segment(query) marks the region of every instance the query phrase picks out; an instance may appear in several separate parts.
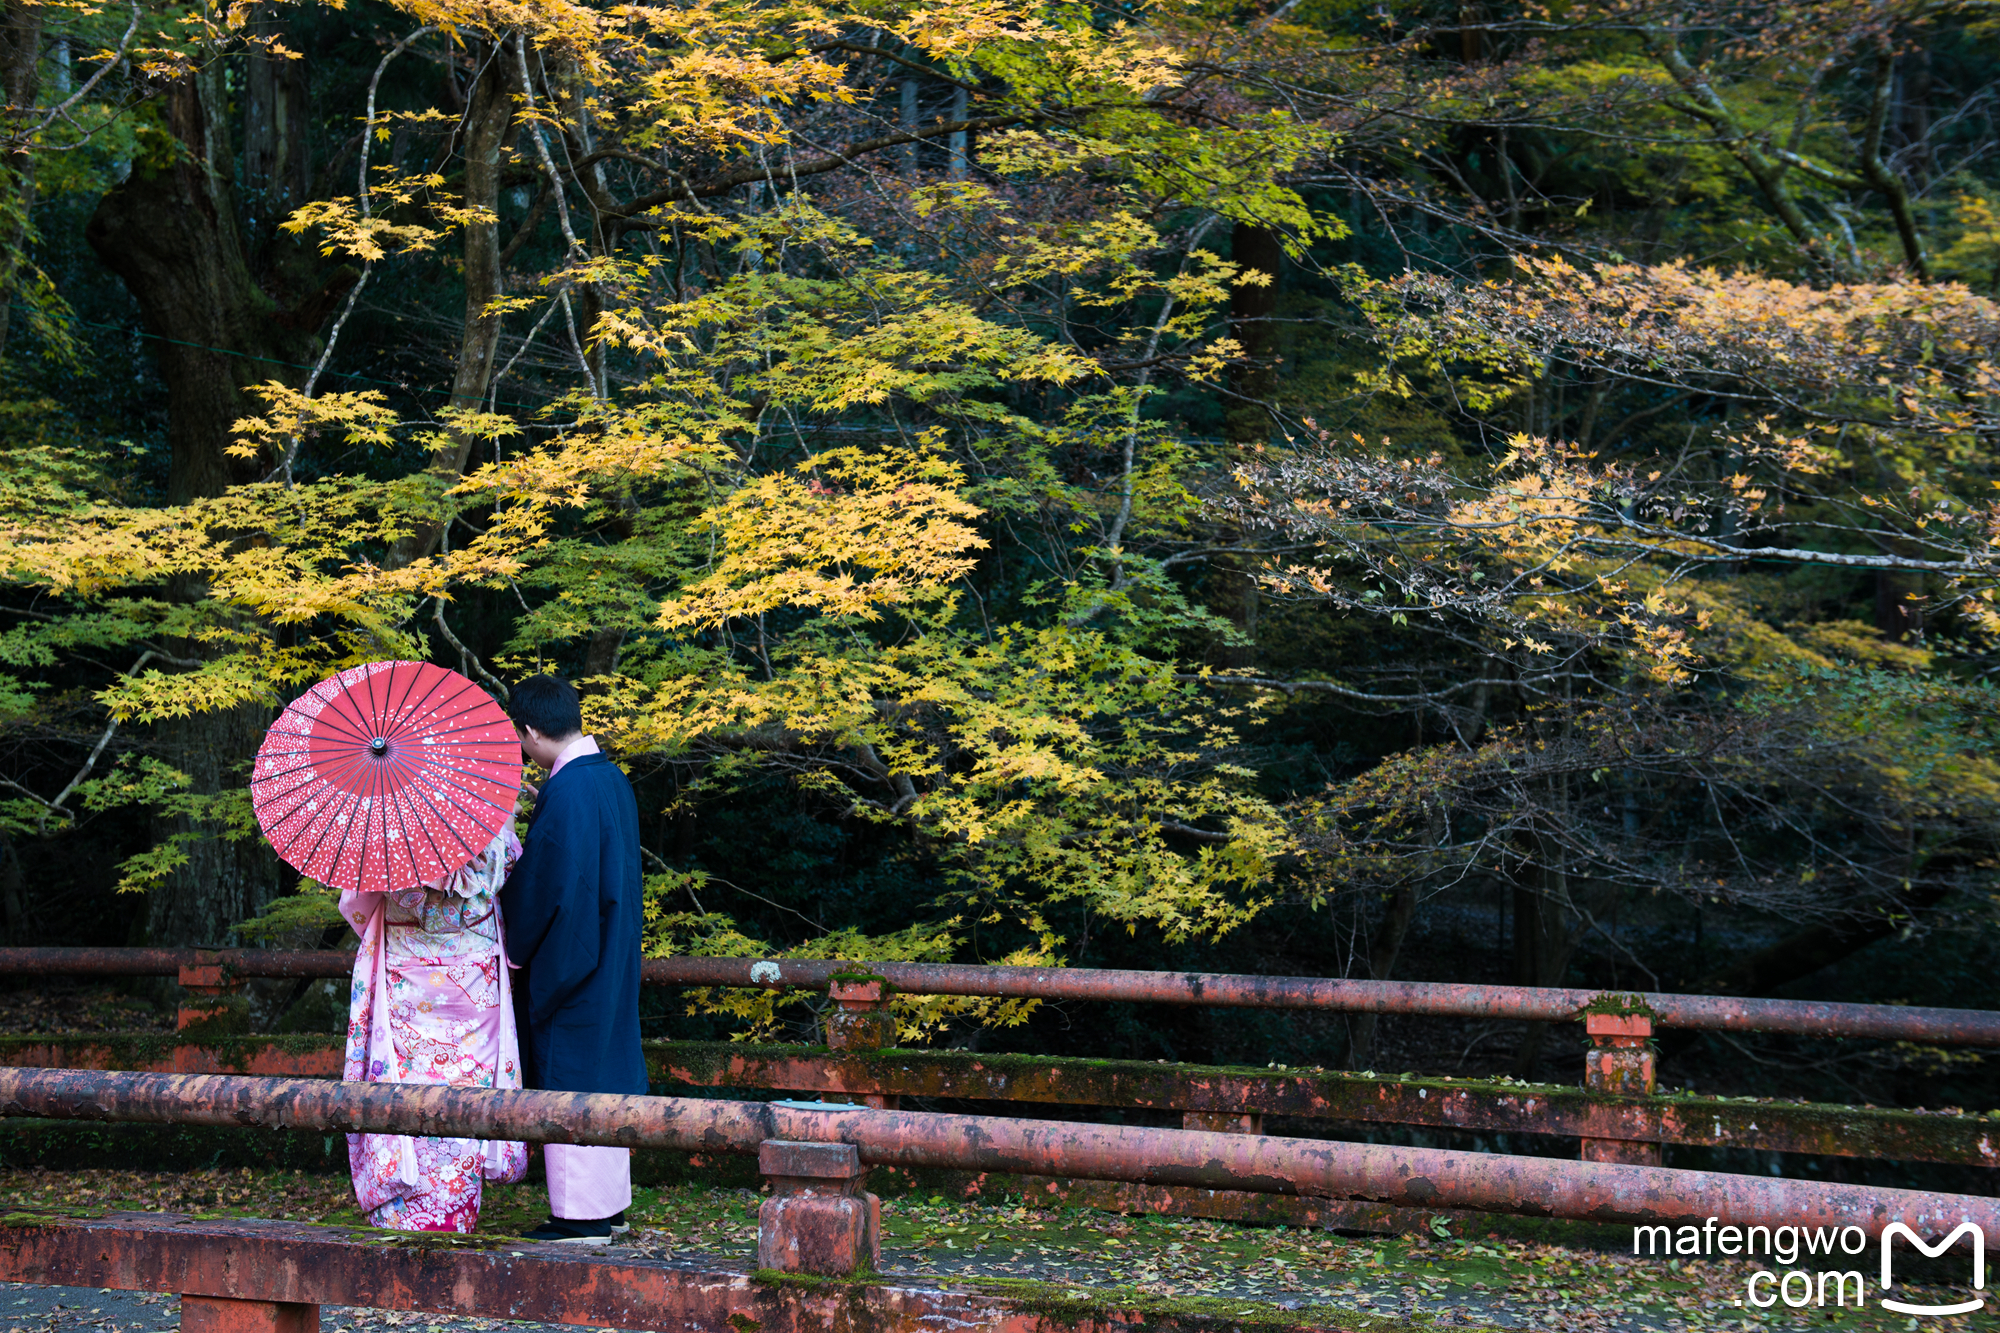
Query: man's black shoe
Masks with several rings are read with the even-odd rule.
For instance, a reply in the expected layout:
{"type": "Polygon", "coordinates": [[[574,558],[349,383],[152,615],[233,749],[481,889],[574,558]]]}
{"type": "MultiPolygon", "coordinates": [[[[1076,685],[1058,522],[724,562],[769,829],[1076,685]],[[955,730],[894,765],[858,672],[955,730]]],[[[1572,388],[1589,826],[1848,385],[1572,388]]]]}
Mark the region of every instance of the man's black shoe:
{"type": "Polygon", "coordinates": [[[621,1211],[612,1217],[595,1221],[549,1218],[541,1225],[525,1234],[524,1239],[543,1242],[595,1245],[609,1244],[613,1237],[627,1233],[630,1228],[626,1221],[625,1212],[621,1211]]]}

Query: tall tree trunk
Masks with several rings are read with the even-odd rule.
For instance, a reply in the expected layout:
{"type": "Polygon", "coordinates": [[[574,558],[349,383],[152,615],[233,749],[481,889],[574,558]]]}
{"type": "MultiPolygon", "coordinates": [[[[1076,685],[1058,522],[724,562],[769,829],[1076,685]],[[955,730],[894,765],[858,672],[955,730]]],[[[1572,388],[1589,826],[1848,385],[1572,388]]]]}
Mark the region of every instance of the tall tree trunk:
{"type": "MultiPolygon", "coordinates": [[[[1373,938],[1369,955],[1369,972],[1371,980],[1390,980],[1415,913],[1421,882],[1411,882],[1392,893],[1387,911],[1373,938]]],[[[1372,1064],[1380,1017],[1375,1014],[1359,1015],[1350,1028],[1350,1067],[1364,1068],[1372,1064]]],[[[1450,820],[1446,805],[1441,799],[1426,799],[1423,804],[1430,847],[1441,848],[1449,842],[1450,820]]],[[[1424,743],[1424,714],[1414,713],[1414,748],[1421,749],[1424,743]]]]}
{"type": "Polygon", "coordinates": [[[1231,334],[1244,349],[1246,360],[1233,372],[1231,387],[1236,397],[1226,407],[1224,435],[1234,449],[1251,448],[1268,443],[1271,433],[1271,416],[1262,403],[1274,396],[1277,380],[1274,363],[1279,338],[1273,320],[1279,305],[1279,286],[1284,270],[1282,239],[1276,230],[1238,221],[1233,227],[1231,238],[1232,258],[1240,267],[1267,275],[1269,282],[1263,285],[1240,284],[1232,289],[1230,297],[1231,334]]]}
{"type": "MultiPolygon", "coordinates": [[[[915,133],[918,125],[918,82],[913,77],[901,80],[899,88],[899,129],[904,133],[915,133]]],[[[896,150],[901,169],[906,174],[914,174],[919,165],[919,144],[913,141],[896,150]]]]}
{"type": "Polygon", "coordinates": [[[272,268],[276,254],[297,248],[279,228],[281,223],[306,201],[311,180],[305,131],[309,92],[306,60],[278,54],[292,47],[292,36],[282,7],[268,3],[259,8],[250,23],[246,78],[243,91],[242,202],[248,245],[256,268],[272,268]]]}
{"type": "MultiPolygon", "coordinates": [[[[281,309],[262,291],[249,266],[238,219],[221,71],[213,66],[160,88],[158,102],[179,150],[167,167],[140,170],[102,200],[85,228],[85,237],[104,264],[120,277],[139,304],[168,391],[169,503],[180,504],[220,494],[233,484],[257,478],[263,465],[227,455],[234,421],[260,408],[247,386],[292,374],[285,367],[311,356],[314,331],[340,291],[337,280],[293,313],[281,309]]],[[[260,909],[276,890],[276,862],[258,840],[231,841],[216,827],[175,816],[155,820],[155,837],[182,836],[188,860],[151,894],[148,939],[162,946],[225,942],[233,922],[260,909]]],[[[161,758],[188,776],[190,793],[209,796],[241,788],[270,711],[260,705],[246,705],[162,723],[153,734],[161,758]]],[[[208,591],[195,582],[172,587],[176,600],[200,601],[208,591]]],[[[190,640],[177,646],[187,656],[202,655],[205,645],[190,640]]]]}
{"type": "MultiPolygon", "coordinates": [[[[969,174],[969,136],[964,130],[957,130],[948,135],[948,177],[955,181],[966,179],[969,174]]],[[[968,117],[968,92],[962,85],[953,89],[950,115],[954,122],[964,122],[968,117]]]]}
{"type": "Polygon", "coordinates": [[[26,877],[13,839],[0,832],[0,925],[5,931],[0,936],[8,945],[21,946],[37,943],[32,936],[27,908],[26,877]]]}
{"type": "MultiPolygon", "coordinates": [[[[1262,285],[1237,285],[1230,294],[1231,333],[1244,348],[1246,360],[1232,374],[1233,397],[1225,407],[1224,430],[1231,464],[1270,441],[1272,417],[1264,403],[1274,396],[1277,383],[1275,368],[1278,339],[1272,319],[1278,307],[1279,284],[1285,268],[1281,237],[1275,230],[1238,221],[1232,229],[1232,259],[1243,268],[1263,274],[1270,280],[1262,285]]],[[[1229,670],[1246,670],[1254,665],[1260,601],[1253,558],[1219,555],[1212,560],[1213,582],[1207,599],[1214,611],[1232,621],[1243,638],[1220,651],[1217,665],[1229,670]]],[[[1241,531],[1226,527],[1218,533],[1218,545],[1231,546],[1241,543],[1241,531]]]]}
{"type": "MultiPolygon", "coordinates": [[[[11,132],[24,127],[34,112],[39,86],[38,69],[43,23],[41,6],[16,2],[0,6],[0,92],[6,97],[5,128],[11,132]]],[[[25,146],[0,163],[0,354],[4,354],[10,327],[11,305],[19,269],[32,234],[31,217],[35,194],[33,153],[25,146]]]]}
{"type": "MultiPolygon", "coordinates": [[[[1388,908],[1374,935],[1369,954],[1369,972],[1371,980],[1388,980],[1393,976],[1396,962],[1412,921],[1417,900],[1416,886],[1410,885],[1397,890],[1390,899],[1388,908]]],[[[1367,1013],[1359,1016],[1352,1022],[1348,1063],[1353,1070],[1372,1067],[1374,1047],[1379,1028],[1379,1014],[1367,1013]]]]}
{"type": "Polygon", "coordinates": [[[286,337],[284,314],[254,281],[238,225],[221,69],[214,65],[167,84],[158,100],[168,129],[180,147],[170,166],[136,169],[129,180],[105,196],[85,227],[85,238],[103,263],[121,278],[140,306],[169,396],[169,504],[219,495],[231,484],[257,478],[260,463],[233,459],[226,453],[234,422],[260,408],[245,389],[270,378],[288,378],[283,363],[298,360],[297,339],[286,337]]]}
{"type": "Polygon", "coordinates": [[[1923,627],[1922,603],[1924,583],[1922,574],[1897,570],[1877,571],[1875,582],[1875,617],[1877,629],[1887,641],[1906,642],[1922,633],[1923,627]]]}
{"type": "Polygon", "coordinates": [[[1920,187],[1929,187],[1934,168],[1934,156],[1930,141],[1931,126],[1930,103],[1932,88],[1932,64],[1929,46],[1921,43],[1908,59],[1903,82],[1903,104],[1904,136],[1911,149],[1910,158],[1913,164],[1913,174],[1920,187]]]}
{"type": "MultiPolygon", "coordinates": [[[[177,835],[186,837],[187,862],[148,896],[147,942],[163,946],[239,944],[229,929],[237,922],[259,913],[279,893],[279,863],[261,836],[233,841],[217,824],[199,823],[184,816],[163,816],[152,821],[155,842],[177,835]]],[[[155,744],[165,760],[188,776],[190,791],[205,795],[243,789],[248,783],[248,765],[271,719],[273,711],[258,704],[177,718],[154,729],[155,744]]]]}
{"type": "Polygon", "coordinates": [[[1461,59],[1468,65],[1480,62],[1484,53],[1484,29],[1481,25],[1487,19],[1482,5],[1461,2],[1458,8],[1458,15],[1461,59]]]}
{"type": "MultiPolygon", "coordinates": [[[[1517,884],[1513,892],[1513,942],[1515,985],[1536,987],[1561,987],[1577,940],[1569,902],[1569,883],[1560,852],[1549,838],[1537,835],[1532,840],[1534,863],[1530,870],[1534,884],[1517,884]]],[[[1514,1057],[1513,1076],[1530,1080],[1546,1037],[1547,1023],[1528,1022],[1514,1057]]]]}

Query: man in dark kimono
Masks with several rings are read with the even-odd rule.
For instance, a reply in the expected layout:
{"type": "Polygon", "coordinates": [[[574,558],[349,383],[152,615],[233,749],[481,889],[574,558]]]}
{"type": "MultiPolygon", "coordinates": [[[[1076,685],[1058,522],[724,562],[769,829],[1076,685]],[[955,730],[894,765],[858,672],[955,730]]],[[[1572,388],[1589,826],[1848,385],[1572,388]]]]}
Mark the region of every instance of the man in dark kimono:
{"type": "MultiPolygon", "coordinates": [[[[565,1091],[644,1095],[649,1088],[639,1035],[638,1006],[643,911],[637,806],[628,778],[582,732],[578,695],[568,683],[546,675],[523,680],[513,691],[508,708],[526,756],[548,773],[538,794],[522,854],[499,897],[508,958],[519,967],[514,989],[521,1030],[525,1087],[565,1091]]],[[[629,1149],[548,1144],[544,1151],[552,1217],[527,1238],[600,1245],[626,1230],[625,1211],[631,1200],[629,1149]]]]}

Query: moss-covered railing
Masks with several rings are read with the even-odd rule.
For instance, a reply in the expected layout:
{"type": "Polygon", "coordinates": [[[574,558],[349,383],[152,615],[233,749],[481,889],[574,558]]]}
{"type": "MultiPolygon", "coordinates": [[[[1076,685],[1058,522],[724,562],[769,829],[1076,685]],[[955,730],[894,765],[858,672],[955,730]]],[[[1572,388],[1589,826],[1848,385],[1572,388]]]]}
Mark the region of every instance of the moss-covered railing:
{"type": "MultiPolygon", "coordinates": [[[[1637,1142],[1982,1166],[2000,1166],[2000,1116],[1678,1095],[1620,1096],[1573,1086],[1476,1079],[1394,1078],[1326,1070],[1283,1070],[916,1049],[844,1050],[798,1045],[654,1041],[645,1046],[655,1085],[788,1092],[836,1099],[923,1098],[978,1102],[1019,1102],[1180,1112],[1187,1116],[1283,1117],[1495,1133],[1619,1139],[1637,1142]]],[[[333,1035],[194,1037],[172,1033],[0,1035],[0,1066],[338,1077],[342,1039],[333,1035]]]]}

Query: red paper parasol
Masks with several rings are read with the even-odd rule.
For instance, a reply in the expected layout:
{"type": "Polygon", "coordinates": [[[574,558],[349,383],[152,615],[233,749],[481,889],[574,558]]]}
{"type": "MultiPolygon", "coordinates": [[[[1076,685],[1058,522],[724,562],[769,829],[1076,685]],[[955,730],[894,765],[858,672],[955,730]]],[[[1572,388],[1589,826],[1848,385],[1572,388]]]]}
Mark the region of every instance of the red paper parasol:
{"type": "Polygon", "coordinates": [[[523,776],[519,740],[503,709],[471,680],[451,670],[427,663],[391,661],[350,668],[312,687],[286,708],[269,730],[255,760],[250,788],[260,826],[280,856],[307,876],[339,889],[395,890],[417,887],[455,872],[485,850],[511,816],[523,776]]]}

